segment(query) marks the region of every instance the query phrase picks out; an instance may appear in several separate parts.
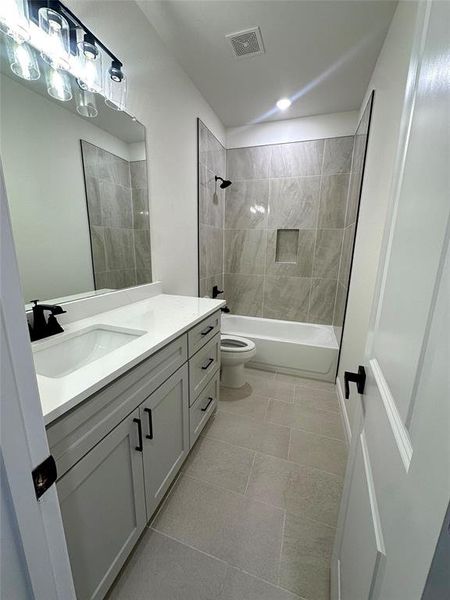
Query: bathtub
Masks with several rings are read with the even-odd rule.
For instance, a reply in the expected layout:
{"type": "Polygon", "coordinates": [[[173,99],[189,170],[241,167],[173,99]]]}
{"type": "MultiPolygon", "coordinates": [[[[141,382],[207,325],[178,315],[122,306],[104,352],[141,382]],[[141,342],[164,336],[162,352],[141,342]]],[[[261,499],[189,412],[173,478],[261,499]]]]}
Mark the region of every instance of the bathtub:
{"type": "Polygon", "coordinates": [[[334,381],[338,355],[338,343],[332,326],[233,315],[223,314],[221,332],[227,334],[232,334],[250,339],[256,344],[256,355],[248,366],[325,381],[334,381]]]}

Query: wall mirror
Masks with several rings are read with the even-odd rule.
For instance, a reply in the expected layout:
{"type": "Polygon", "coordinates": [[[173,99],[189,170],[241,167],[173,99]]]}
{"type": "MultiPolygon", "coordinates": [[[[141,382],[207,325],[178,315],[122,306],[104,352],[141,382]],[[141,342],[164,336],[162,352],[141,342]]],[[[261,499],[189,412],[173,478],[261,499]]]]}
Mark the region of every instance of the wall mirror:
{"type": "Polygon", "coordinates": [[[11,56],[7,52],[5,37],[1,35],[0,102],[0,150],[25,303],[35,299],[60,302],[122,288],[152,282],[145,127],[125,113],[108,107],[100,95],[83,92],[77,82],[68,74],[54,71],[35,53],[40,78],[27,81],[13,73],[11,56]]]}

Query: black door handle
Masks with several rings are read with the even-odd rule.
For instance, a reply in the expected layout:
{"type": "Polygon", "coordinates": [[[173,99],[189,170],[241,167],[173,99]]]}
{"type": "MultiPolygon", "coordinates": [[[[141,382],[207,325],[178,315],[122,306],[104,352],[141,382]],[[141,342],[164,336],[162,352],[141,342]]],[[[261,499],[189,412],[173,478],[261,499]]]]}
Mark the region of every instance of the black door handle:
{"type": "Polygon", "coordinates": [[[152,440],[153,438],[153,431],[152,414],[152,410],[148,408],[144,408],[144,412],[148,413],[149,430],[149,434],[145,436],[147,437],[145,438],[152,440]]]}
{"type": "Polygon", "coordinates": [[[139,444],[134,448],[138,451],[143,452],[143,448],[142,429],[141,420],[137,418],[134,418],[132,422],[137,423],[138,427],[139,444]]]}
{"type": "Polygon", "coordinates": [[[201,335],[203,336],[209,334],[214,328],[214,326],[207,326],[202,332],[201,330],[201,335]]]}
{"type": "Polygon", "coordinates": [[[213,397],[209,397],[208,400],[208,401],[207,405],[203,408],[201,408],[202,413],[203,412],[206,412],[210,405],[213,401],[214,400],[213,397]]]}
{"type": "Polygon", "coordinates": [[[352,382],[356,383],[357,387],[358,394],[363,394],[365,386],[366,376],[365,370],[363,366],[358,366],[358,373],[349,372],[345,371],[344,375],[345,395],[345,399],[349,399],[350,394],[349,383],[352,382]]]}
{"type": "Polygon", "coordinates": [[[205,370],[208,369],[210,365],[214,362],[214,358],[209,358],[207,362],[201,367],[203,369],[201,370],[205,370]]]}

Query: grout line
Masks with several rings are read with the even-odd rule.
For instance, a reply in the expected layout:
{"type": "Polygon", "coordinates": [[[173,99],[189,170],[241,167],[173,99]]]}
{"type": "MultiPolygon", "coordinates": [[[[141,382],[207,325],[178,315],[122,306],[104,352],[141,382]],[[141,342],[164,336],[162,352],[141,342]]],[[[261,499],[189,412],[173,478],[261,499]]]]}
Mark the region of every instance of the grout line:
{"type": "Polygon", "coordinates": [[[282,527],[281,538],[280,551],[278,563],[277,584],[280,585],[280,573],[281,565],[283,550],[285,534],[286,519],[287,515],[287,511],[285,509],[284,514],[282,527]]]}
{"type": "Polygon", "coordinates": [[[248,488],[253,470],[256,459],[256,456],[257,452],[255,449],[253,458],[249,472],[246,485],[243,493],[247,498],[247,494],[248,488]]]}

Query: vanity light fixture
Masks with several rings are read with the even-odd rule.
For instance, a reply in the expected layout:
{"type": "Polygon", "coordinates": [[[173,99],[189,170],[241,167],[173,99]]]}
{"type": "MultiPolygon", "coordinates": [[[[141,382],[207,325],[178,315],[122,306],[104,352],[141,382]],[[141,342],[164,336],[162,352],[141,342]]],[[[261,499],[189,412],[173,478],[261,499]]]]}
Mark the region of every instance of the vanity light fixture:
{"type": "Polygon", "coordinates": [[[288,98],[282,98],[278,100],[276,104],[279,110],[285,110],[290,107],[292,103],[290,99],[288,98]]]}
{"type": "Polygon", "coordinates": [[[30,37],[28,15],[28,0],[2,0],[0,4],[0,31],[12,38],[19,44],[25,41],[28,41],[30,37]]]}
{"type": "Polygon", "coordinates": [[[24,42],[20,43],[16,42],[13,38],[8,36],[6,39],[6,43],[11,70],[19,77],[26,80],[37,80],[40,76],[40,72],[38,63],[33,49],[29,45],[24,42]]]}
{"type": "Polygon", "coordinates": [[[95,43],[95,38],[90,34],[85,34],[84,39],[77,44],[78,51],[77,55],[81,71],[81,75],[77,80],[80,87],[85,90],[91,92],[99,92],[102,88],[102,56],[95,43]]]}
{"type": "Polygon", "coordinates": [[[53,68],[49,68],[46,73],[47,90],[50,96],[61,101],[68,101],[72,99],[72,94],[69,76],[65,71],[53,68]]]}
{"type": "Polygon", "coordinates": [[[44,43],[44,47],[41,52],[42,59],[55,69],[62,69],[67,70],[69,67],[69,25],[64,16],[55,10],[47,7],[41,7],[38,12],[39,28],[46,34],[43,38],[44,43]]]}
{"type": "Polygon", "coordinates": [[[122,65],[119,61],[115,60],[113,60],[111,64],[111,66],[108,72],[110,76],[111,79],[116,82],[119,83],[123,80],[124,75],[122,71],[122,65]]]}
{"type": "Polygon", "coordinates": [[[95,95],[93,92],[83,89],[79,83],[76,87],[76,107],[77,111],[81,116],[89,118],[95,118],[98,114],[95,95]]]}
{"type": "Polygon", "coordinates": [[[122,74],[122,78],[119,80],[109,76],[105,78],[105,104],[111,108],[118,111],[122,111],[126,109],[127,86],[127,78],[122,74]]]}

